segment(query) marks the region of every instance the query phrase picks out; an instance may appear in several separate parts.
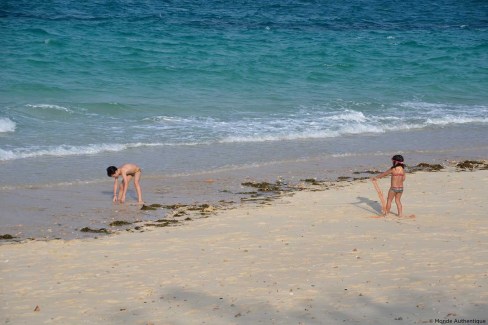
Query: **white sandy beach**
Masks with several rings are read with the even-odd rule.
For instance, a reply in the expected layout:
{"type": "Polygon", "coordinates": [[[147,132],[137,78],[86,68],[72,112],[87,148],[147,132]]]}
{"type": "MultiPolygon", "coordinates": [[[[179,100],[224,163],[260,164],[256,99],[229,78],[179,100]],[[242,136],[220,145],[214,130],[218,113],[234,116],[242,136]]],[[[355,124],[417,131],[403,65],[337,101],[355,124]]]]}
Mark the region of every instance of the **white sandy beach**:
{"type": "MultiPolygon", "coordinates": [[[[265,206],[245,205],[175,227],[149,229],[143,233],[125,233],[97,239],[4,244],[0,246],[0,323],[7,324],[416,324],[463,320],[468,324],[488,322],[488,199],[488,171],[457,172],[450,171],[408,174],[403,202],[406,214],[416,214],[416,219],[370,218],[380,210],[377,196],[370,181],[361,181],[331,190],[298,192],[265,206]]],[[[380,183],[385,192],[389,181],[382,179],[380,183]]]]}

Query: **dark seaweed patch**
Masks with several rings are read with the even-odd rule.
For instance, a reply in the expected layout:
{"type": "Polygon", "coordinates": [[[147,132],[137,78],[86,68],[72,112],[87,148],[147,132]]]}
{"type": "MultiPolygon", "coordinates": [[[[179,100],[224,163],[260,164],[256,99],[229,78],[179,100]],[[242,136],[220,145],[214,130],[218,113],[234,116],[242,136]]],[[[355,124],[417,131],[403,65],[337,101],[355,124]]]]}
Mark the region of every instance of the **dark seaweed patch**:
{"type": "Polygon", "coordinates": [[[6,235],[0,235],[0,240],[10,240],[16,238],[16,237],[9,234],[4,234],[6,235]]]}
{"type": "Polygon", "coordinates": [[[157,210],[157,208],[152,206],[143,205],[141,208],[141,210],[146,210],[144,211],[151,210],[157,210]]]}
{"type": "Polygon", "coordinates": [[[132,223],[130,222],[117,220],[112,222],[108,225],[111,226],[120,226],[129,225],[132,223]]]}
{"type": "Polygon", "coordinates": [[[354,174],[377,174],[381,172],[377,170],[365,170],[367,171],[361,171],[363,172],[358,171],[352,173],[354,174]]]}
{"type": "Polygon", "coordinates": [[[160,220],[156,220],[155,222],[162,223],[176,223],[180,222],[178,220],[168,219],[158,219],[160,220]]]}
{"type": "Polygon", "coordinates": [[[178,211],[180,212],[176,212],[173,216],[174,217],[181,217],[187,214],[185,211],[178,211]]]}
{"type": "Polygon", "coordinates": [[[242,186],[253,187],[258,191],[256,192],[251,192],[239,193],[249,195],[248,197],[241,198],[241,202],[245,201],[249,201],[253,202],[266,204],[268,202],[278,198],[285,192],[290,192],[294,190],[300,190],[300,187],[292,187],[282,180],[279,180],[274,183],[265,182],[254,182],[252,181],[241,183],[242,186]]]}
{"type": "Polygon", "coordinates": [[[202,205],[197,205],[191,206],[186,209],[189,211],[199,211],[203,214],[205,213],[214,212],[216,208],[211,205],[207,204],[200,204],[202,205]]]}
{"type": "Polygon", "coordinates": [[[181,208],[187,207],[189,205],[179,204],[174,204],[172,205],[163,205],[162,207],[166,209],[175,210],[181,208]]]}
{"type": "Polygon", "coordinates": [[[188,210],[191,211],[199,211],[210,207],[210,205],[208,204],[200,204],[202,205],[197,205],[188,207],[188,210]]]}
{"type": "Polygon", "coordinates": [[[252,187],[256,188],[260,191],[265,192],[269,192],[280,191],[281,187],[281,183],[277,183],[259,182],[245,182],[240,184],[247,187],[252,187]]]}
{"type": "Polygon", "coordinates": [[[110,232],[107,229],[103,228],[98,229],[94,229],[87,227],[85,227],[79,230],[82,232],[91,233],[104,233],[108,234],[110,232]]]}
{"type": "Polygon", "coordinates": [[[420,171],[434,172],[439,171],[445,168],[445,167],[439,164],[420,163],[418,165],[411,167],[410,166],[410,170],[413,172],[420,171]]]}
{"type": "Polygon", "coordinates": [[[318,179],[313,178],[310,178],[302,180],[303,182],[313,185],[322,185],[323,182],[316,180],[318,179]]]}
{"type": "Polygon", "coordinates": [[[482,161],[466,160],[467,161],[460,162],[457,164],[456,165],[457,168],[466,170],[468,169],[472,170],[476,169],[480,169],[484,170],[488,169],[488,164],[482,161]]]}
{"type": "Polygon", "coordinates": [[[145,226],[160,227],[165,227],[176,224],[180,221],[176,220],[170,220],[172,219],[167,220],[161,219],[162,220],[157,220],[156,223],[146,223],[145,226]]]}

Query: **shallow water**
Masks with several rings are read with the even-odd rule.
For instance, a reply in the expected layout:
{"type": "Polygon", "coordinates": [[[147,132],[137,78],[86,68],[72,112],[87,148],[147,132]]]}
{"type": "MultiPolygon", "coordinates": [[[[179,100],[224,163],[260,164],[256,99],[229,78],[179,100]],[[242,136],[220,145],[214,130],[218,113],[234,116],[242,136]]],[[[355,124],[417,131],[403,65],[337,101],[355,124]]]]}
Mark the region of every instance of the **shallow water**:
{"type": "MultiPolygon", "coordinates": [[[[386,170],[390,165],[389,158],[397,152],[393,151],[398,142],[403,143],[405,150],[401,152],[405,157],[407,165],[414,166],[421,162],[448,164],[446,160],[485,159],[488,155],[488,147],[484,141],[488,136],[486,128],[461,127],[445,129],[427,130],[380,135],[344,137],[333,145],[323,140],[284,141],[278,144],[263,143],[261,147],[245,143],[238,146],[226,144],[209,154],[207,146],[195,146],[190,156],[187,151],[160,152],[144,148],[133,149],[143,168],[142,187],[145,204],[210,204],[216,206],[226,203],[241,204],[241,199],[251,197],[245,194],[256,190],[242,185],[245,181],[267,182],[274,183],[279,181],[292,186],[302,183],[306,179],[333,181],[342,176],[353,177],[371,177],[369,173],[355,174],[372,170],[386,170]],[[194,159],[201,164],[198,170],[189,173],[184,164],[187,159],[194,159]],[[339,145],[344,151],[329,151],[339,145]],[[165,161],[164,166],[171,166],[165,170],[160,161],[165,161]],[[371,148],[383,148],[375,152],[371,148]]],[[[120,220],[132,222],[164,219],[171,210],[141,211],[136,202],[135,190],[130,186],[126,205],[112,204],[112,180],[104,175],[104,165],[102,160],[95,156],[83,159],[64,158],[67,165],[53,164],[54,158],[47,158],[39,165],[40,169],[37,178],[27,184],[9,185],[1,189],[0,203],[2,210],[0,233],[15,235],[19,238],[74,238],[100,236],[100,234],[83,233],[79,231],[82,227],[117,229],[133,228],[135,226],[109,227],[111,221],[120,220]],[[77,170],[76,178],[67,182],[50,176],[59,173],[63,177],[70,169],[77,170]]],[[[20,172],[29,165],[23,161],[19,163],[4,163],[4,170],[9,176],[20,172]]],[[[376,198],[372,188],[371,197],[376,198]]],[[[408,180],[406,186],[408,196],[408,180]]]]}

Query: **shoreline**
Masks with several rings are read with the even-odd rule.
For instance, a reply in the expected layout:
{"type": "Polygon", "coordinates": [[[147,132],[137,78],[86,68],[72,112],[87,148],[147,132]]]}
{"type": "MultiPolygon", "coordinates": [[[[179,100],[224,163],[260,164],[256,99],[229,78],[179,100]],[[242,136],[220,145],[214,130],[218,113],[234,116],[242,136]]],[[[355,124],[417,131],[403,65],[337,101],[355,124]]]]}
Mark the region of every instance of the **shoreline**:
{"type": "Polygon", "coordinates": [[[297,191],[262,205],[242,204],[238,208],[218,211],[209,218],[196,219],[183,227],[149,228],[143,233],[120,234],[92,239],[35,241],[0,246],[0,278],[2,285],[0,296],[0,321],[12,323],[80,323],[131,324],[239,324],[260,323],[293,324],[342,324],[346,323],[389,324],[399,321],[410,323],[428,323],[437,320],[474,319],[487,322],[486,312],[488,297],[487,249],[485,213],[488,207],[484,195],[488,189],[488,171],[458,172],[451,168],[438,172],[421,172],[409,174],[403,203],[407,214],[416,214],[416,219],[401,219],[393,216],[379,219],[370,218],[379,210],[376,193],[368,180],[345,182],[329,190],[297,191]]]}
{"type": "MultiPolygon", "coordinates": [[[[21,237],[17,234],[13,234],[6,232],[0,232],[0,245],[10,242],[24,242],[32,240],[67,240],[83,238],[96,238],[100,236],[118,234],[122,232],[143,232],[146,227],[164,227],[182,225],[195,219],[206,218],[219,211],[238,208],[241,204],[267,204],[287,194],[291,195],[300,191],[324,191],[338,186],[353,185],[356,181],[361,181],[381,172],[375,169],[350,172],[348,176],[338,176],[334,181],[314,178],[304,178],[292,183],[280,178],[273,183],[267,180],[257,181],[249,179],[244,180],[237,186],[233,183],[233,191],[226,189],[222,190],[212,185],[218,181],[211,178],[205,177],[200,179],[198,183],[206,183],[207,189],[223,195],[220,200],[197,202],[181,202],[169,204],[159,203],[145,203],[143,206],[129,202],[123,205],[113,205],[110,219],[95,220],[91,222],[79,223],[69,233],[62,236],[56,236],[51,228],[47,229],[46,234],[51,237],[21,237]],[[131,214],[137,214],[136,218],[131,214]]],[[[453,169],[458,172],[462,171],[488,168],[488,163],[484,160],[464,160],[459,162],[449,161],[444,164],[419,163],[415,166],[407,167],[407,172],[411,174],[421,171],[439,171],[445,169],[453,169]]],[[[96,213],[94,217],[100,218],[101,208],[95,208],[96,213]]],[[[88,214],[88,210],[81,213],[88,214]]]]}

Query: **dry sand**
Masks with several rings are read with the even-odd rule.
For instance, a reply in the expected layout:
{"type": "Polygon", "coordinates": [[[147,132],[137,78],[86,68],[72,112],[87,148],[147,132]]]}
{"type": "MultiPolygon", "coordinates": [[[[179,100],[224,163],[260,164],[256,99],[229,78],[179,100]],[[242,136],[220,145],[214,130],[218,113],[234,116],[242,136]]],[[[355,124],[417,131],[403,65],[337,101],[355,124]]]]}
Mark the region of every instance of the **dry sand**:
{"type": "MultiPolygon", "coordinates": [[[[245,205],[176,227],[152,229],[141,233],[127,233],[97,239],[3,244],[0,248],[0,324],[414,324],[462,321],[467,324],[488,322],[488,202],[488,171],[463,172],[444,171],[409,175],[403,200],[405,213],[416,215],[416,219],[372,218],[380,209],[375,190],[368,180],[330,190],[314,192],[305,191],[286,196],[266,206],[245,205]]],[[[379,183],[386,192],[388,179],[379,183]]]]}

